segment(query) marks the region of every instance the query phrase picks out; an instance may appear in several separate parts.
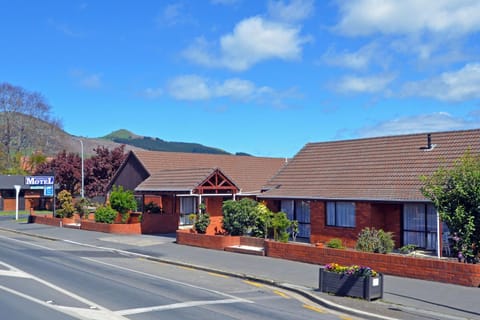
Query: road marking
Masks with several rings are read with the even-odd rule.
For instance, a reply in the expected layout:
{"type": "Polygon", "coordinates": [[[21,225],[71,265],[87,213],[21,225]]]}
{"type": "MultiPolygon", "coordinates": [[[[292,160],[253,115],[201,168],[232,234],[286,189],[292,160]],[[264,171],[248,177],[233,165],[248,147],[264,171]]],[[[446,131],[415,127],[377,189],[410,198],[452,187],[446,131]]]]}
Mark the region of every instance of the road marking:
{"type": "Polygon", "coordinates": [[[8,239],[9,240],[18,242],[22,243],[26,245],[37,247],[47,250],[52,251],[56,251],[58,250],[54,249],[40,245],[34,243],[28,242],[13,238],[6,237],[4,236],[0,236],[0,238],[8,239]]]}
{"type": "Polygon", "coordinates": [[[286,299],[291,299],[289,298],[291,297],[286,294],[282,292],[277,290],[273,290],[273,294],[274,293],[286,299]]]}
{"type": "Polygon", "coordinates": [[[257,287],[264,287],[264,285],[260,283],[247,280],[244,280],[243,282],[250,285],[257,287]]]}
{"type": "Polygon", "coordinates": [[[18,291],[0,285],[0,289],[9,293],[43,306],[54,310],[68,315],[75,318],[83,320],[94,320],[98,319],[107,320],[128,320],[128,319],[107,309],[97,310],[64,307],[52,304],[33,297],[18,291]]]}
{"type": "Polygon", "coordinates": [[[304,303],[303,307],[310,310],[320,313],[324,314],[328,313],[327,311],[318,307],[313,306],[305,304],[304,303]]]}
{"type": "Polygon", "coordinates": [[[237,302],[250,303],[255,303],[249,300],[237,297],[226,293],[211,289],[194,285],[176,280],[167,278],[136,270],[116,265],[108,263],[98,260],[86,257],[80,257],[83,259],[95,263],[126,271],[142,275],[148,277],[165,281],[181,285],[187,287],[216,294],[222,296],[237,300],[237,302]]]}
{"type": "Polygon", "coordinates": [[[208,274],[219,277],[226,278],[230,278],[230,277],[226,275],[213,272],[208,272],[208,274]]]}
{"type": "Polygon", "coordinates": [[[217,300],[195,301],[185,302],[166,305],[157,306],[141,308],[137,308],[124,310],[115,311],[116,314],[124,316],[133,315],[150,312],[168,310],[183,308],[187,308],[208,305],[220,304],[224,304],[239,303],[238,299],[226,299],[222,300],[217,300]]]}

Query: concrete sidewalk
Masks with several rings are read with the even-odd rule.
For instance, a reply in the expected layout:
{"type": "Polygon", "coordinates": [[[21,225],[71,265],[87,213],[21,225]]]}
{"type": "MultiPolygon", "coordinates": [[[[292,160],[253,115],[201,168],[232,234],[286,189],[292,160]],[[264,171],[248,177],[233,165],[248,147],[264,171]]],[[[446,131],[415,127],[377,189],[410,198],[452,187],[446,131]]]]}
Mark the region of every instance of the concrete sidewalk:
{"type": "Polygon", "coordinates": [[[480,289],[449,284],[390,276],[384,277],[384,299],[370,302],[359,299],[329,295],[318,291],[319,266],[310,264],[266,257],[199,248],[175,244],[175,235],[116,235],[75,229],[54,227],[37,224],[20,223],[4,217],[0,221],[0,230],[25,234],[60,241],[67,241],[78,245],[91,246],[132,255],[141,255],[149,259],[221,273],[241,278],[258,281],[294,291],[325,307],[348,313],[352,315],[367,319],[480,319],[480,289]]]}

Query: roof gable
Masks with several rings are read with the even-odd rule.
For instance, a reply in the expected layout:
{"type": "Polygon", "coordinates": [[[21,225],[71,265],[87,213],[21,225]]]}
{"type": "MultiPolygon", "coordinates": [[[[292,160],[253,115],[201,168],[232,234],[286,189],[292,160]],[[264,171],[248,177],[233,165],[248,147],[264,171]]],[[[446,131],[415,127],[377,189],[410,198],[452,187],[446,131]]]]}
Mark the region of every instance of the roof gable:
{"type": "Polygon", "coordinates": [[[430,148],[428,148],[428,134],[416,134],[331,142],[307,143],[282,171],[270,180],[267,186],[268,191],[264,193],[261,197],[279,197],[302,198],[364,200],[413,201],[427,201],[420,191],[421,183],[420,176],[431,174],[441,166],[450,166],[469,149],[477,155],[480,150],[480,130],[472,130],[430,133],[430,148]]]}
{"type": "Polygon", "coordinates": [[[145,151],[132,151],[135,156],[151,176],[165,170],[171,170],[201,168],[217,168],[226,176],[233,181],[243,194],[258,193],[266,182],[284,166],[285,160],[281,158],[224,155],[204,154],[169,152],[145,151]]]}
{"type": "Polygon", "coordinates": [[[238,192],[239,188],[217,168],[187,168],[183,169],[165,170],[154,173],[137,187],[134,191],[141,191],[145,192],[152,191],[163,191],[167,192],[174,191],[184,191],[203,194],[222,193],[228,193],[233,194],[238,192]]]}

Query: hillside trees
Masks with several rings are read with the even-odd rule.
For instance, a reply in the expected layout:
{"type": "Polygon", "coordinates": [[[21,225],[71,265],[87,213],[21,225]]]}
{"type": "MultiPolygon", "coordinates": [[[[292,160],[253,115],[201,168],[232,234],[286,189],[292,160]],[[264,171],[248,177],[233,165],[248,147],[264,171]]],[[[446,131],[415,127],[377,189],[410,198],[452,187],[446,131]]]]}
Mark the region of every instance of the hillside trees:
{"type": "Polygon", "coordinates": [[[48,134],[39,134],[35,125],[35,121],[39,119],[51,124],[58,129],[60,126],[58,120],[52,120],[51,115],[51,108],[41,94],[37,92],[31,92],[17,86],[12,85],[8,83],[0,83],[0,171],[7,173],[23,173],[21,162],[22,156],[26,156],[38,150],[38,146],[43,146],[47,144],[48,134]]]}

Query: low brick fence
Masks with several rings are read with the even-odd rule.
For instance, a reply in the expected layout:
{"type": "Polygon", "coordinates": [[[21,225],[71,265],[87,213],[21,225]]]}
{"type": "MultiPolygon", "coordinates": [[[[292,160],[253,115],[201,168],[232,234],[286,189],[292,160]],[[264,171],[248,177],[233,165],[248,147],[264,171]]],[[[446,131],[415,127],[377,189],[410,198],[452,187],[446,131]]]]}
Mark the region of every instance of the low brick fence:
{"type": "Polygon", "coordinates": [[[94,221],[83,219],[78,218],[80,217],[72,218],[58,218],[50,216],[51,215],[45,216],[29,215],[29,222],[34,223],[43,224],[52,226],[63,227],[67,227],[72,224],[79,224],[78,228],[84,230],[102,232],[107,233],[130,234],[141,234],[142,230],[141,223],[117,224],[98,223],[94,221]]]}
{"type": "Polygon", "coordinates": [[[414,257],[400,254],[383,254],[362,252],[350,249],[338,249],[319,247],[311,244],[297,243],[286,243],[256,238],[219,235],[215,236],[199,234],[185,230],[179,230],[177,234],[177,243],[219,250],[224,250],[228,246],[249,245],[259,247],[263,246],[265,256],[302,262],[323,265],[334,262],[343,265],[358,265],[367,266],[384,274],[428,280],[474,287],[480,287],[480,264],[467,264],[454,261],[435,258],[414,257]]]}
{"type": "Polygon", "coordinates": [[[480,264],[469,264],[461,263],[449,260],[441,260],[437,258],[425,258],[415,257],[398,254],[387,254],[369,253],[348,249],[319,248],[312,245],[306,245],[291,243],[283,243],[272,241],[265,241],[265,248],[266,256],[322,265],[334,262],[344,265],[361,265],[370,267],[375,270],[385,274],[442,282],[474,287],[480,287],[480,264]]]}
{"type": "Polygon", "coordinates": [[[240,245],[240,236],[232,236],[214,235],[200,234],[193,232],[190,230],[177,230],[176,237],[176,242],[179,244],[187,245],[205,248],[219,250],[224,250],[226,247],[240,245]]]}

